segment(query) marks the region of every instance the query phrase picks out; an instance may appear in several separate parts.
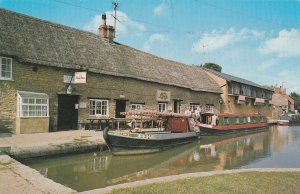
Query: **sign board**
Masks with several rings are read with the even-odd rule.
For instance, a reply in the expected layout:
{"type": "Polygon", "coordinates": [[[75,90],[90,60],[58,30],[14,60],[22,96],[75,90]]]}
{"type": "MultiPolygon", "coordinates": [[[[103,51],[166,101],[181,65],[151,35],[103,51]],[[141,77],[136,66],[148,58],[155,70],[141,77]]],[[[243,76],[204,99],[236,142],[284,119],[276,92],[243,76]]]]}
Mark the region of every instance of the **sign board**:
{"type": "Polygon", "coordinates": [[[157,101],[161,101],[168,102],[170,101],[171,95],[170,91],[158,90],[157,91],[157,101]]]}
{"type": "Polygon", "coordinates": [[[66,75],[64,75],[63,80],[64,78],[64,83],[68,83],[69,85],[71,83],[75,83],[75,80],[74,76],[66,75]],[[72,82],[71,80],[72,78],[72,82]]]}
{"type": "Polygon", "coordinates": [[[87,103],[85,102],[79,102],[79,108],[87,108],[87,103]]]}
{"type": "Polygon", "coordinates": [[[86,83],[86,78],[87,72],[75,72],[75,83],[80,83],[78,84],[85,83],[86,83]]]}

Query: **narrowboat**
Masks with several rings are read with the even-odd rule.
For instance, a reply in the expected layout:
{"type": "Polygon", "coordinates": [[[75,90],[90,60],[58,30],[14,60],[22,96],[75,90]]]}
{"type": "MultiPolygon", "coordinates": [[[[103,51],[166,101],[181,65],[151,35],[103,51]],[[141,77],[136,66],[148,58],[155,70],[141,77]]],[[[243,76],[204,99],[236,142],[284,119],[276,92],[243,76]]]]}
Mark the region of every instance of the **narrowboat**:
{"type": "MultiPolygon", "coordinates": [[[[147,122],[141,122],[140,126],[136,125],[131,125],[135,127],[128,130],[115,130],[109,128],[111,127],[106,127],[103,132],[103,136],[109,149],[113,155],[127,155],[142,154],[158,152],[166,149],[184,144],[190,143],[199,138],[199,130],[197,131],[191,123],[189,117],[185,115],[172,113],[163,113],[151,111],[136,111],[132,112],[127,112],[121,113],[125,115],[149,117],[150,116],[153,122],[153,117],[157,118],[157,125],[153,128],[147,128],[143,123],[147,122]]],[[[147,121],[146,117],[143,121],[147,121]]]]}
{"type": "Polygon", "coordinates": [[[210,135],[227,134],[239,132],[243,131],[246,132],[256,131],[261,130],[268,126],[267,120],[266,116],[264,116],[260,114],[243,114],[221,113],[216,113],[218,114],[210,113],[203,113],[201,116],[201,123],[197,125],[200,127],[201,135],[201,136],[210,135]]]}
{"type": "Polygon", "coordinates": [[[280,116],[280,120],[278,120],[278,124],[281,125],[283,125],[284,122],[286,126],[287,125],[295,125],[300,124],[300,114],[283,114],[280,116]]]}

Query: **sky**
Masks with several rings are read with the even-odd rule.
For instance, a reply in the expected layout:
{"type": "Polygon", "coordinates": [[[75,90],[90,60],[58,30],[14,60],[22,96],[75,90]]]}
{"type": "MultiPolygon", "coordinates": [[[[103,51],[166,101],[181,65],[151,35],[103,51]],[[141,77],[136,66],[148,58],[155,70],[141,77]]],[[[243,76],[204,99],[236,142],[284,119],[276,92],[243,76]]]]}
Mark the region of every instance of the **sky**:
{"type": "MultiPolygon", "coordinates": [[[[191,65],[199,65],[210,62],[219,64],[222,68],[222,72],[252,81],[262,85],[274,85],[286,87],[287,91],[300,93],[300,0],[114,0],[118,5],[117,10],[116,33],[115,41],[122,44],[168,59],[191,65]]],[[[6,9],[42,19],[98,34],[98,28],[101,23],[101,15],[106,12],[108,25],[114,25],[113,13],[114,7],[111,0],[0,0],[0,7],[6,9]]]]}

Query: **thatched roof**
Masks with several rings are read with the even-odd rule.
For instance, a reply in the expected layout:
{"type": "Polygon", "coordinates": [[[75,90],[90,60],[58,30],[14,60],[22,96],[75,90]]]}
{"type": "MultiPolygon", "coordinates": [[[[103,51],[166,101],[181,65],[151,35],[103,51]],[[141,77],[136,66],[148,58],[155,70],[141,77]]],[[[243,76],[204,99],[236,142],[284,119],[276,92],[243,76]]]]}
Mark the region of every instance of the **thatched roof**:
{"type": "Polygon", "coordinates": [[[0,54],[14,57],[25,62],[49,66],[76,69],[82,68],[92,72],[138,79],[148,81],[188,88],[195,91],[204,91],[218,93],[222,93],[217,83],[205,73],[202,69],[169,60],[163,59],[147,53],[116,43],[110,43],[102,38],[98,35],[42,20],[6,10],[0,8],[0,54]]]}

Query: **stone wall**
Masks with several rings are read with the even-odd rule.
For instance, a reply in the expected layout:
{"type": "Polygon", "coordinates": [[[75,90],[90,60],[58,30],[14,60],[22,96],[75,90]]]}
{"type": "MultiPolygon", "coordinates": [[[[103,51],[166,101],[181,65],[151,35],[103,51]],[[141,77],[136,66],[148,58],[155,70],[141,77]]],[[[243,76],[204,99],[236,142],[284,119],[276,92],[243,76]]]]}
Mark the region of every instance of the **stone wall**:
{"type": "MultiPolygon", "coordinates": [[[[89,103],[89,98],[105,98],[109,99],[109,109],[110,117],[115,117],[115,99],[120,98],[120,95],[124,95],[127,100],[126,105],[126,110],[130,110],[131,102],[138,102],[145,103],[144,109],[152,109],[157,110],[158,108],[156,97],[157,90],[165,90],[171,92],[171,100],[168,104],[170,110],[173,106],[173,99],[181,98],[181,111],[184,111],[184,108],[191,103],[199,103],[203,105],[208,104],[214,104],[217,109],[219,109],[219,103],[220,95],[215,93],[201,92],[192,91],[188,89],[178,87],[143,81],[135,79],[87,72],[87,84],[72,84],[73,92],[80,95],[79,102],[83,102],[87,104],[87,108],[79,108],[78,115],[78,122],[86,122],[89,115],[88,107],[89,103]]],[[[57,92],[65,93],[68,86],[63,80],[63,75],[74,75],[75,70],[30,64],[24,64],[13,59],[13,81],[0,81],[0,126],[0,130],[10,130],[15,132],[16,126],[17,104],[17,91],[25,91],[41,93],[46,93],[49,97],[49,130],[54,132],[57,128],[57,119],[58,105],[57,92]]]]}
{"type": "Polygon", "coordinates": [[[252,103],[248,104],[237,104],[235,101],[235,97],[233,96],[228,95],[228,85],[226,80],[210,72],[206,71],[206,73],[216,81],[221,88],[223,94],[221,94],[222,102],[220,106],[220,112],[225,113],[240,113],[244,114],[251,113],[260,113],[267,116],[268,117],[273,118],[277,118],[277,114],[275,114],[273,106],[270,105],[260,106],[253,105],[252,103]]]}

